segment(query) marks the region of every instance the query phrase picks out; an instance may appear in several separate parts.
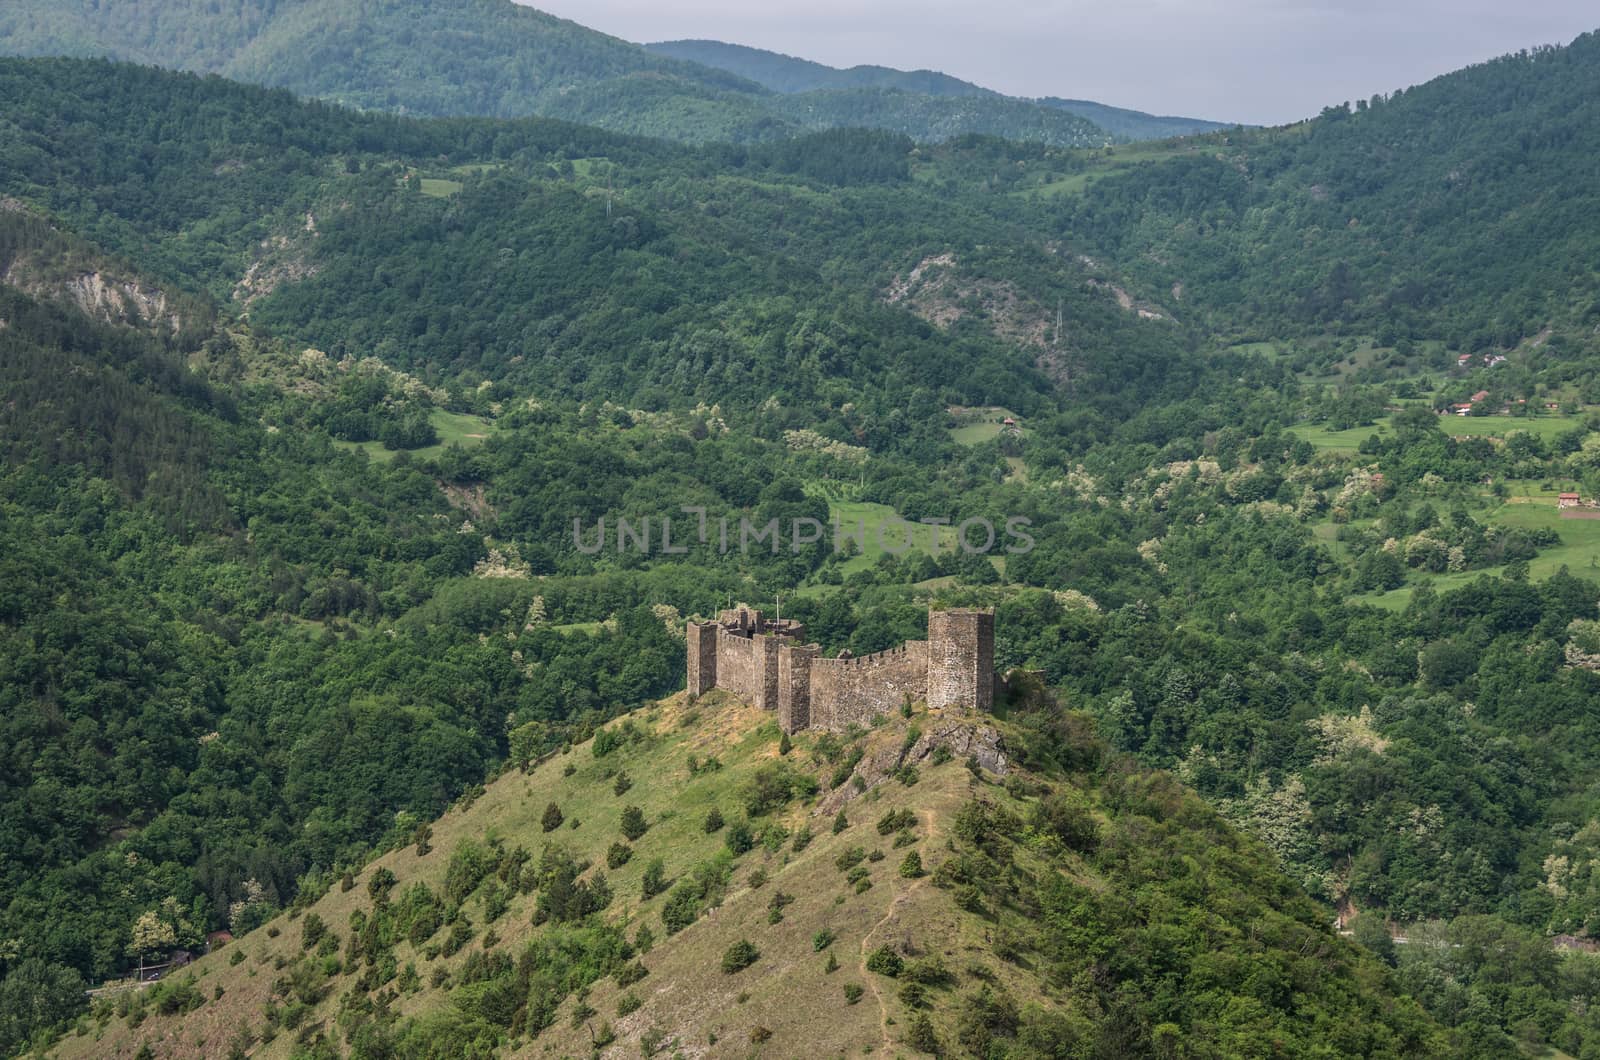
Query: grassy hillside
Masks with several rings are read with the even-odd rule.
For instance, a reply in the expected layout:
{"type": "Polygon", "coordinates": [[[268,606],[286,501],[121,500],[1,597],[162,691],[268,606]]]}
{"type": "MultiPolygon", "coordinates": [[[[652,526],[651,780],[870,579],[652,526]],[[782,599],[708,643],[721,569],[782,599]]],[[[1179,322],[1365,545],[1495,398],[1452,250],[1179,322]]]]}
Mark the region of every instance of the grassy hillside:
{"type": "Polygon", "coordinates": [[[489,1055],[496,1052],[741,1055],[757,1052],[1135,1055],[1180,1042],[1234,1055],[1286,1048],[1300,1055],[1426,1056],[1441,1043],[1413,1005],[1392,1001],[1382,968],[1330,932],[1320,910],[1275,876],[1268,856],[1226,828],[1172,782],[1129,770],[1066,718],[1029,726],[915,715],[841,738],[802,735],[785,756],[770,717],[714,692],[693,704],[678,696],[524,772],[508,771],[397,849],[155,987],[108,997],[57,1048],[60,1057],[130,1057],[147,1043],[159,1057],[316,1055],[350,1047],[356,1055],[489,1055]]]}

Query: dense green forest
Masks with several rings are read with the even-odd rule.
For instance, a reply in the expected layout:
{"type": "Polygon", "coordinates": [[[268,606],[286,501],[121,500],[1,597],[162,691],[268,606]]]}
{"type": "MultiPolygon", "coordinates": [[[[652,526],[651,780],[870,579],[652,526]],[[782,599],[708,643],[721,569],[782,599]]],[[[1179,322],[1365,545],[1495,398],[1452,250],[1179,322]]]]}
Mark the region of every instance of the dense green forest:
{"type": "Polygon", "coordinates": [[[1002,663],[1036,670],[1117,749],[1175,774],[1272,851],[1295,885],[1342,913],[1464,1056],[1600,1052],[1596,960],[1553,941],[1600,932],[1594,703],[1600,690],[1600,547],[1589,522],[1558,517],[1556,495],[1600,488],[1600,377],[1589,287],[1595,41],[1508,58],[1290,129],[1235,132],[1106,154],[962,136],[936,146],[878,130],[695,149],[543,119],[423,121],[352,111],[221,80],[79,59],[0,62],[0,457],[0,720],[0,1050],[75,1015],[81,986],[138,967],[135,924],[154,916],[183,947],[224,926],[245,929],[417,830],[504,763],[523,764],[682,684],[682,617],[779,594],[829,651],[873,652],[918,634],[933,603],[995,606],[1002,663]],[[956,549],[651,556],[579,548],[571,524],[679,513],[684,506],[759,519],[1028,517],[1037,547],[1002,561],[956,549]]]}

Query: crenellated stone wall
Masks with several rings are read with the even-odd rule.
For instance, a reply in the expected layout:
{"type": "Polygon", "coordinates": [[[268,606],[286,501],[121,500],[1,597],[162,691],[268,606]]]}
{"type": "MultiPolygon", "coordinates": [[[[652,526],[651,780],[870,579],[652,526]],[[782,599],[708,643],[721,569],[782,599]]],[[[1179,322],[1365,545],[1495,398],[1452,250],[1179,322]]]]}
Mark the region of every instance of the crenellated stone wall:
{"type": "Polygon", "coordinates": [[[803,643],[804,627],[791,621],[769,621],[758,611],[743,605],[720,613],[715,622],[690,622],[687,647],[688,685],[691,695],[722,687],[753,705],[778,712],[780,728],[791,733],[810,728],[841,731],[853,724],[864,724],[911,701],[923,700],[934,711],[992,711],[995,693],[993,613],[985,611],[933,611],[929,617],[929,640],[910,642],[871,656],[824,658],[818,645],[803,643]]]}
{"type": "Polygon", "coordinates": [[[853,723],[866,725],[877,715],[899,710],[906,703],[926,699],[928,672],[928,642],[912,641],[886,651],[862,657],[816,658],[811,665],[811,728],[840,732],[853,723]]]}

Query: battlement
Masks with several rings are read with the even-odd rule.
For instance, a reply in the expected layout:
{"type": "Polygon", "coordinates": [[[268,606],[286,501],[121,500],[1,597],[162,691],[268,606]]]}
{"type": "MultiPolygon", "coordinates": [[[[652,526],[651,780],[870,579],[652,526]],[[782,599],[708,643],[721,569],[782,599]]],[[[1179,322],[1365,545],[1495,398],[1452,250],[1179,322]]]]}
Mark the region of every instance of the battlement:
{"type": "Polygon", "coordinates": [[[822,657],[819,645],[803,643],[804,626],[792,621],[767,620],[761,612],[742,604],[720,613],[715,621],[689,623],[687,651],[689,693],[697,695],[714,688],[725,688],[751,704],[778,712],[781,729],[791,733],[807,729],[839,731],[923,699],[932,710],[958,712],[991,711],[995,685],[992,611],[931,611],[928,640],[911,641],[867,656],[822,657]]]}

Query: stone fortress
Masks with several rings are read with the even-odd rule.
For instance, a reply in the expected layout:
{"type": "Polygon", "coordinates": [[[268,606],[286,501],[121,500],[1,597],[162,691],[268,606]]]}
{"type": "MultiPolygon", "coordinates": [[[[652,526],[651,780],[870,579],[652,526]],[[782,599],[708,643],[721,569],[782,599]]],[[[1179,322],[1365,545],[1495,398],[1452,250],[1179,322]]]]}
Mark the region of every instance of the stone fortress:
{"type": "Polygon", "coordinates": [[[992,710],[997,682],[994,670],[994,617],[991,611],[955,610],[930,612],[927,641],[912,641],[873,655],[854,657],[846,651],[836,658],[824,658],[818,645],[805,643],[805,626],[793,621],[768,619],[762,612],[741,604],[708,622],[690,622],[687,627],[687,673],[689,694],[695,696],[719,687],[760,708],[776,711],[781,729],[791,734],[808,728],[840,732],[853,723],[867,725],[877,716],[900,709],[906,702],[925,701],[930,710],[966,713],[992,710]]]}

